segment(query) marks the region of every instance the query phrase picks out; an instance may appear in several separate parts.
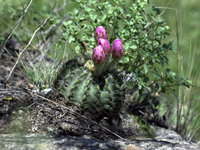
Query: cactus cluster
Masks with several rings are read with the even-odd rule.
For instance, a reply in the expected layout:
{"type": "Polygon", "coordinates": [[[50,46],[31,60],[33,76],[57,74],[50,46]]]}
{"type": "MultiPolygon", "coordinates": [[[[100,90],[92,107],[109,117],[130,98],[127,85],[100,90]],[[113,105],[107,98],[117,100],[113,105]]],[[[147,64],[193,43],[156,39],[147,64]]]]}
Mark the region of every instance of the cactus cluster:
{"type": "Polygon", "coordinates": [[[113,40],[112,51],[107,40],[107,36],[106,31],[101,25],[96,30],[94,36],[97,45],[94,49],[90,62],[94,66],[94,70],[89,69],[81,64],[75,59],[71,60],[64,64],[58,73],[55,82],[55,87],[59,89],[59,95],[66,99],[67,103],[76,105],[79,108],[84,112],[89,112],[95,115],[95,117],[107,117],[111,118],[118,117],[120,109],[123,104],[124,98],[124,90],[120,88],[123,86],[122,74],[117,71],[118,70],[113,70],[113,66],[117,63],[123,54],[123,49],[122,44],[120,39],[113,40]]]}

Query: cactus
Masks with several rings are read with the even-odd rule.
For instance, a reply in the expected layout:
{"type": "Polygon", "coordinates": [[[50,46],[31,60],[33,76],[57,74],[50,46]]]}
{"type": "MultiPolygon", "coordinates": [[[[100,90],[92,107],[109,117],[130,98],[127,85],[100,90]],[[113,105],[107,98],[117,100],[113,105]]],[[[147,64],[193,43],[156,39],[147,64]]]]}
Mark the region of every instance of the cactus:
{"type": "Polygon", "coordinates": [[[101,26],[98,26],[96,29],[95,34],[94,32],[94,36],[96,43],[97,43],[100,38],[105,39],[107,39],[107,35],[108,36],[105,29],[101,26]]]}
{"type": "Polygon", "coordinates": [[[66,99],[67,103],[76,105],[83,112],[89,112],[95,115],[95,118],[102,117],[107,117],[111,118],[118,117],[120,109],[123,104],[124,98],[124,91],[119,88],[124,83],[121,79],[121,75],[116,71],[110,72],[100,76],[94,76],[90,70],[78,64],[77,60],[72,60],[65,64],[64,64],[61,70],[58,74],[56,80],[55,79],[56,86],[59,90],[59,95],[66,99]]]}
{"type": "Polygon", "coordinates": [[[105,72],[107,70],[111,57],[111,53],[110,46],[107,40],[105,39],[100,38],[98,41],[97,45],[101,45],[104,51],[105,55],[105,64],[102,72],[105,72]]]}
{"type": "Polygon", "coordinates": [[[112,70],[119,61],[123,55],[123,47],[120,39],[116,39],[113,41],[112,48],[112,60],[109,65],[108,68],[109,71],[112,70]]]}
{"type": "Polygon", "coordinates": [[[93,54],[89,56],[85,54],[91,54],[87,50],[86,44],[85,44],[79,39],[79,43],[83,46],[84,52],[78,59],[71,60],[63,65],[58,73],[53,86],[59,90],[59,96],[64,97],[69,104],[74,104],[84,112],[89,112],[94,114],[95,118],[104,117],[114,118],[119,116],[119,113],[124,100],[124,92],[121,88],[123,83],[122,78],[122,74],[116,70],[112,70],[114,65],[119,61],[123,54],[123,49],[122,44],[120,39],[114,40],[112,47],[112,55],[111,53],[110,46],[107,40],[107,34],[105,29],[100,25],[96,30],[94,36],[97,46],[93,49],[93,54]]]}
{"type": "Polygon", "coordinates": [[[101,75],[102,72],[105,64],[105,54],[102,46],[100,45],[99,45],[95,47],[92,55],[92,59],[94,63],[95,68],[94,75],[97,76],[101,75]]]}

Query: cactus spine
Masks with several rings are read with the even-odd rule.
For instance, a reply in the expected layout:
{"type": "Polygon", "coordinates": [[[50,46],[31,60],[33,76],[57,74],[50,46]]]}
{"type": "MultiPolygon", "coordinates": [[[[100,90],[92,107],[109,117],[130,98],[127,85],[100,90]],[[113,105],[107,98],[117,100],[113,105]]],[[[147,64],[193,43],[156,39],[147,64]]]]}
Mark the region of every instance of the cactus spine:
{"type": "Polygon", "coordinates": [[[113,117],[118,116],[121,106],[123,103],[124,95],[123,90],[120,90],[120,86],[123,82],[120,75],[116,75],[106,74],[103,75],[98,77],[93,75],[91,71],[79,65],[75,65],[73,64],[77,64],[77,60],[73,60],[68,63],[64,64],[61,70],[66,70],[62,72],[61,71],[58,75],[56,80],[55,83],[58,83],[59,95],[60,96],[64,97],[66,99],[67,103],[76,105],[79,108],[84,112],[89,112],[95,114],[96,117],[113,117]],[[70,70],[72,66],[76,67],[72,70],[70,70]],[[95,78],[99,78],[96,81],[95,78]],[[62,82],[60,82],[60,79],[62,79],[62,82]],[[64,86],[63,84],[64,81],[64,86]]]}
{"type": "MultiPolygon", "coordinates": [[[[120,39],[114,40],[112,47],[112,54],[111,51],[110,46],[107,40],[107,34],[105,29],[100,25],[96,30],[94,36],[97,45],[94,49],[92,55],[88,57],[88,55],[82,54],[83,60],[82,58],[71,60],[63,65],[58,73],[53,86],[59,90],[59,95],[66,99],[67,103],[76,105],[81,110],[84,112],[89,112],[95,115],[95,117],[107,117],[111,118],[118,117],[121,107],[123,103],[124,95],[124,91],[120,89],[120,88],[123,83],[122,79],[122,75],[115,70],[113,70],[114,65],[119,61],[123,54],[123,49],[122,44],[120,39]],[[85,64],[85,59],[87,61],[85,64]]],[[[79,43],[84,46],[83,48],[85,53],[87,53],[87,49],[84,43],[79,39],[79,43]]]]}

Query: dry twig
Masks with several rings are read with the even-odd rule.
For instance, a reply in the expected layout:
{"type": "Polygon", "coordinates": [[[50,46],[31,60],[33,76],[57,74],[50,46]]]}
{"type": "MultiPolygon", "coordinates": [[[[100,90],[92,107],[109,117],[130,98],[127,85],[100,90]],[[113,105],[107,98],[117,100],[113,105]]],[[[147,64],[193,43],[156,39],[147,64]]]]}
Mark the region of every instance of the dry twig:
{"type": "Polygon", "coordinates": [[[165,12],[168,7],[169,3],[168,3],[164,10],[153,20],[150,22],[149,23],[147,19],[145,15],[145,17],[147,21],[147,24],[140,32],[143,30],[144,30],[153,23],[165,12]]]}
{"type": "Polygon", "coordinates": [[[124,140],[126,140],[117,134],[113,132],[107,128],[90,119],[83,115],[82,115],[79,113],[71,109],[57,103],[51,100],[37,94],[30,92],[29,93],[43,99],[54,104],[62,107],[70,111],[70,112],[80,116],[84,118],[85,119],[89,120],[90,121],[96,125],[97,125],[109,132],[121,139],[124,140]]]}
{"type": "Polygon", "coordinates": [[[8,37],[4,43],[3,47],[2,48],[1,50],[0,48],[0,58],[1,60],[2,53],[5,46],[7,42],[15,31],[19,25],[19,24],[26,13],[33,0],[30,1],[30,2],[24,11],[22,15],[19,19],[17,23],[17,24],[8,37]]]}
{"type": "Polygon", "coordinates": [[[159,18],[166,10],[169,4],[170,3],[168,3],[164,10],[153,20],[149,23],[147,23],[147,25],[143,28],[145,29],[159,18]]]}
{"type": "Polygon", "coordinates": [[[10,77],[13,71],[18,63],[20,58],[23,53],[28,47],[31,43],[33,39],[34,38],[36,33],[45,25],[47,21],[50,17],[56,5],[58,0],[57,0],[54,5],[52,9],[52,11],[49,15],[44,21],[41,26],[38,27],[34,32],[31,38],[26,46],[19,54],[15,64],[9,74],[5,82],[5,84],[6,84],[10,77]]]}

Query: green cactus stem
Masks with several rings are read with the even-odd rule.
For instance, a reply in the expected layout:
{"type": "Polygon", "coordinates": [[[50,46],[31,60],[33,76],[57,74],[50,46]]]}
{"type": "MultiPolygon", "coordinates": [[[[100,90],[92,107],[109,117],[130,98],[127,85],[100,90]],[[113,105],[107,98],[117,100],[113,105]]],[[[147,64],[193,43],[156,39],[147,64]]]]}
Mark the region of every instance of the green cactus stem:
{"type": "Polygon", "coordinates": [[[119,88],[123,83],[121,75],[117,72],[106,73],[100,76],[94,76],[92,72],[88,69],[82,66],[80,66],[76,60],[73,60],[68,63],[64,64],[60,72],[55,81],[55,84],[59,91],[59,96],[64,97],[67,103],[76,105],[83,113],[88,112],[94,114],[95,118],[102,117],[107,117],[111,118],[118,117],[121,108],[123,104],[124,98],[124,91],[119,88]]]}
{"type": "Polygon", "coordinates": [[[114,69],[118,63],[121,58],[114,58],[112,59],[111,59],[110,63],[107,68],[108,71],[110,71],[114,69]]]}

